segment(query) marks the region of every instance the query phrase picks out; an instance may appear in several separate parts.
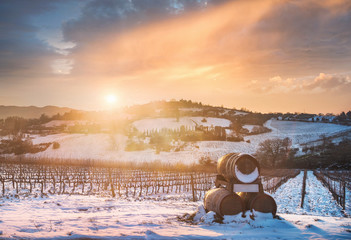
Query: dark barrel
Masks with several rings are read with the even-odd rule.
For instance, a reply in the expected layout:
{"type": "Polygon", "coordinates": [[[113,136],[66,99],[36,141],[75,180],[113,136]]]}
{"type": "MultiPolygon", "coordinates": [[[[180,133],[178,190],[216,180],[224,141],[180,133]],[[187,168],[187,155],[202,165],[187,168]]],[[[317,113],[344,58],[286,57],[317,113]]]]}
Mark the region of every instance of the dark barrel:
{"type": "Polygon", "coordinates": [[[236,153],[230,153],[223,156],[218,160],[217,165],[217,172],[221,175],[226,179],[230,181],[231,180],[236,179],[243,183],[251,183],[255,181],[259,176],[259,171],[260,171],[258,162],[255,158],[248,154],[236,153]]]}
{"type": "Polygon", "coordinates": [[[250,202],[250,208],[251,212],[253,210],[264,213],[272,213],[273,216],[275,216],[277,211],[277,206],[275,201],[270,195],[263,193],[258,193],[250,202]]]}
{"type": "Polygon", "coordinates": [[[244,205],[245,211],[250,210],[251,210],[251,203],[254,198],[255,200],[255,197],[260,193],[250,192],[238,192],[237,194],[240,196],[244,203],[244,205]]]}
{"type": "Polygon", "coordinates": [[[206,194],[204,200],[204,206],[207,211],[213,211],[222,216],[227,215],[235,215],[240,213],[244,211],[244,204],[242,200],[238,195],[227,190],[223,188],[217,188],[215,189],[209,190],[206,194]]]}

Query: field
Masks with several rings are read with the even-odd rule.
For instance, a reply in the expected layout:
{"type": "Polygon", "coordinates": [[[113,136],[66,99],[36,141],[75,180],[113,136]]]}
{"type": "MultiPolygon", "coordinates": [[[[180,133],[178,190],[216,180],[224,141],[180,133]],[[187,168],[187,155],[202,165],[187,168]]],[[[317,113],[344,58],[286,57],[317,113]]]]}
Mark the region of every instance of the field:
{"type": "MultiPolygon", "coordinates": [[[[350,172],[317,172],[315,176],[312,171],[307,172],[306,189],[303,207],[301,206],[303,179],[303,172],[294,174],[285,171],[264,171],[262,178],[264,189],[274,197],[278,206],[278,218],[273,218],[261,213],[254,213],[254,221],[247,212],[246,217],[238,216],[226,216],[222,222],[218,223],[213,212],[205,212],[203,206],[204,193],[214,185],[215,174],[190,172],[186,173],[172,172],[164,172],[118,169],[56,165],[14,165],[2,163],[0,179],[0,239],[15,239],[19,238],[38,239],[54,238],[65,239],[95,238],[102,239],[268,239],[350,239],[351,233],[350,178],[345,178],[350,172]],[[324,183],[317,179],[318,173],[325,179],[324,183]]],[[[254,153],[261,141],[273,138],[291,138],[293,146],[301,149],[304,144],[314,144],[322,134],[334,140],[350,132],[351,127],[332,124],[269,120],[265,125],[273,131],[267,133],[245,136],[245,142],[208,141],[188,142],[172,142],[172,146],[183,145],[182,150],[156,153],[154,149],[139,151],[124,151],[129,138],[121,134],[58,134],[42,136],[30,135],[34,144],[58,142],[60,147],[55,149],[51,146],[45,151],[33,154],[24,154],[32,159],[67,160],[74,162],[96,160],[101,163],[114,162],[129,164],[164,165],[173,165],[179,163],[189,165],[197,163],[202,156],[217,159],[226,153],[235,152],[254,153]]],[[[133,123],[140,131],[150,131],[159,130],[167,126],[171,129],[177,129],[184,124],[191,129],[201,122],[203,118],[180,118],[178,123],[175,118],[163,119],[145,119],[133,123]]],[[[206,118],[206,126],[228,126],[229,122],[225,119],[213,118],[206,118]]],[[[250,130],[255,126],[249,125],[244,127],[250,130]]],[[[4,155],[9,158],[14,155],[4,155]]]]}
{"type": "MultiPolygon", "coordinates": [[[[81,192],[82,185],[74,187],[77,192],[73,189],[73,182],[62,181],[67,185],[64,192],[48,193],[52,186],[48,178],[44,194],[40,183],[44,176],[37,177],[36,171],[44,172],[43,167],[33,167],[27,174],[23,165],[20,167],[2,168],[2,177],[12,171],[23,174],[16,175],[24,180],[31,176],[38,180],[29,194],[28,186],[16,189],[11,181],[6,181],[6,192],[0,199],[0,239],[7,239],[27,238],[32,239],[52,238],[69,239],[91,238],[106,239],[267,239],[350,239],[351,224],[350,220],[333,198],[331,194],[311,172],[307,173],[306,189],[307,193],[304,207],[300,207],[302,179],[302,172],[279,187],[272,195],[277,202],[278,208],[278,218],[273,219],[269,214],[255,213],[255,220],[250,219],[248,212],[245,217],[239,216],[225,216],[223,223],[216,223],[213,212],[206,213],[203,208],[203,195],[194,201],[191,189],[180,187],[178,192],[177,187],[167,193],[160,187],[159,191],[151,191],[133,195],[133,188],[129,188],[129,195],[125,195],[126,190],[123,186],[124,195],[116,194],[114,198],[111,193],[111,186],[96,192],[81,192]],[[187,220],[192,213],[196,213],[193,221],[187,220]]],[[[161,180],[174,176],[167,173],[160,173],[156,175],[161,180]]],[[[49,167],[45,172],[58,175],[60,171],[48,171],[59,167],[49,167]]],[[[144,178],[151,177],[148,172],[140,172],[144,178]]],[[[17,182],[20,187],[29,181],[17,182]]],[[[103,174],[107,180],[109,175],[103,174]]],[[[348,205],[347,213],[351,212],[348,205]]],[[[95,173],[102,171],[97,171],[89,169],[95,173]]],[[[59,183],[55,185],[59,190],[59,183]]],[[[126,176],[121,174],[115,176],[126,176]]],[[[208,179],[214,178],[207,176],[208,179]]]]}
{"type": "MultiPolygon", "coordinates": [[[[180,163],[189,164],[198,163],[199,159],[204,156],[216,159],[225,154],[232,152],[237,152],[254,153],[257,149],[259,144],[267,139],[288,137],[292,139],[293,146],[302,150],[302,145],[308,143],[318,140],[322,134],[329,136],[340,134],[351,131],[351,127],[333,124],[286,121],[268,120],[265,126],[273,130],[271,132],[255,135],[245,136],[243,142],[211,141],[187,142],[188,143],[179,142],[171,143],[177,146],[183,145],[182,150],[156,153],[154,149],[149,149],[131,152],[125,151],[127,137],[121,134],[59,134],[43,136],[31,135],[34,144],[57,141],[60,145],[60,148],[56,149],[49,147],[46,151],[34,154],[26,154],[27,157],[64,159],[88,159],[129,162],[150,162],[157,161],[168,164],[173,164],[180,163]]],[[[189,122],[189,128],[194,126],[194,121],[201,122],[202,117],[182,118],[177,123],[175,118],[163,119],[146,119],[133,123],[141,130],[151,130],[158,127],[163,128],[165,124],[169,124],[170,128],[177,128],[185,122],[189,122]]],[[[206,124],[216,126],[226,126],[230,123],[227,119],[214,118],[207,118],[206,124]]]]}
{"type": "Polygon", "coordinates": [[[166,128],[167,129],[173,129],[175,130],[180,129],[181,126],[184,126],[188,128],[193,128],[198,125],[202,125],[206,127],[216,126],[225,127],[229,127],[231,122],[229,120],[221,118],[203,117],[183,117],[178,119],[178,122],[176,118],[153,118],[136,121],[133,124],[138,130],[142,132],[146,131],[159,130],[166,128]],[[205,122],[202,120],[206,120],[205,122]]]}

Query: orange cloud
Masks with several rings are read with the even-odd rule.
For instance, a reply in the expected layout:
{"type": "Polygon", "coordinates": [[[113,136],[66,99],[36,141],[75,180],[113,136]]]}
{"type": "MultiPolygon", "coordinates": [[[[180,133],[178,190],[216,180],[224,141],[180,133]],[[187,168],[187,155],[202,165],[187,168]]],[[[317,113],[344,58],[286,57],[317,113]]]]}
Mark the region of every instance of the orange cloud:
{"type": "MultiPolygon", "coordinates": [[[[337,4],[327,1],[322,2],[318,1],[282,1],[259,0],[255,1],[232,1],[201,11],[190,12],[159,21],[143,24],[121,32],[108,31],[93,41],[85,41],[71,56],[76,60],[73,74],[96,86],[98,80],[100,85],[117,87],[135,100],[167,98],[187,98],[231,106],[244,106],[258,111],[257,94],[285,94],[308,89],[306,82],[298,80],[325,70],[336,72],[346,64],[329,66],[328,57],[333,57],[334,51],[317,38],[327,33],[322,29],[314,30],[316,23],[327,25],[332,21],[340,20],[335,14],[344,2],[337,4]],[[304,36],[310,34],[306,31],[315,31],[316,37],[309,40],[312,45],[305,45],[304,36]],[[251,81],[255,81],[258,88],[253,87],[251,81]],[[280,76],[267,81],[272,76],[280,76]]],[[[294,96],[285,95],[285,97],[294,98],[294,96]]],[[[269,111],[268,105],[264,111],[269,111]]],[[[339,36],[333,39],[338,41],[339,36]]]]}

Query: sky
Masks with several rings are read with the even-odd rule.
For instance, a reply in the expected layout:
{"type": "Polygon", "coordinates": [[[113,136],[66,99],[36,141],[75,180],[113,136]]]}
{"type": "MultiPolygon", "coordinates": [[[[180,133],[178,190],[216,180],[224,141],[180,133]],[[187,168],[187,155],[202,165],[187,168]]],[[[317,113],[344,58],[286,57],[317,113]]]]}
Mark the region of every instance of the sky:
{"type": "Polygon", "coordinates": [[[55,105],[87,110],[102,110],[109,107],[126,106],[160,100],[187,99],[213,105],[241,108],[262,112],[287,112],[338,113],[351,110],[351,1],[347,0],[138,0],[72,0],[58,1],[36,0],[4,0],[0,4],[0,105],[40,106],[55,105]]]}

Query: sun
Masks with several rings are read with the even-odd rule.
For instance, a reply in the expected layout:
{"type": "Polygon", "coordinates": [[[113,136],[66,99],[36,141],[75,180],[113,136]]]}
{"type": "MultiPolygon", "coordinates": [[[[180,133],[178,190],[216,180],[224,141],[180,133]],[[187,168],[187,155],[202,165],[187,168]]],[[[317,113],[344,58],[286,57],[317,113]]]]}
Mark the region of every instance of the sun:
{"type": "Polygon", "coordinates": [[[105,100],[108,104],[113,105],[117,102],[117,98],[116,95],[112,94],[107,95],[105,96],[105,100]]]}

